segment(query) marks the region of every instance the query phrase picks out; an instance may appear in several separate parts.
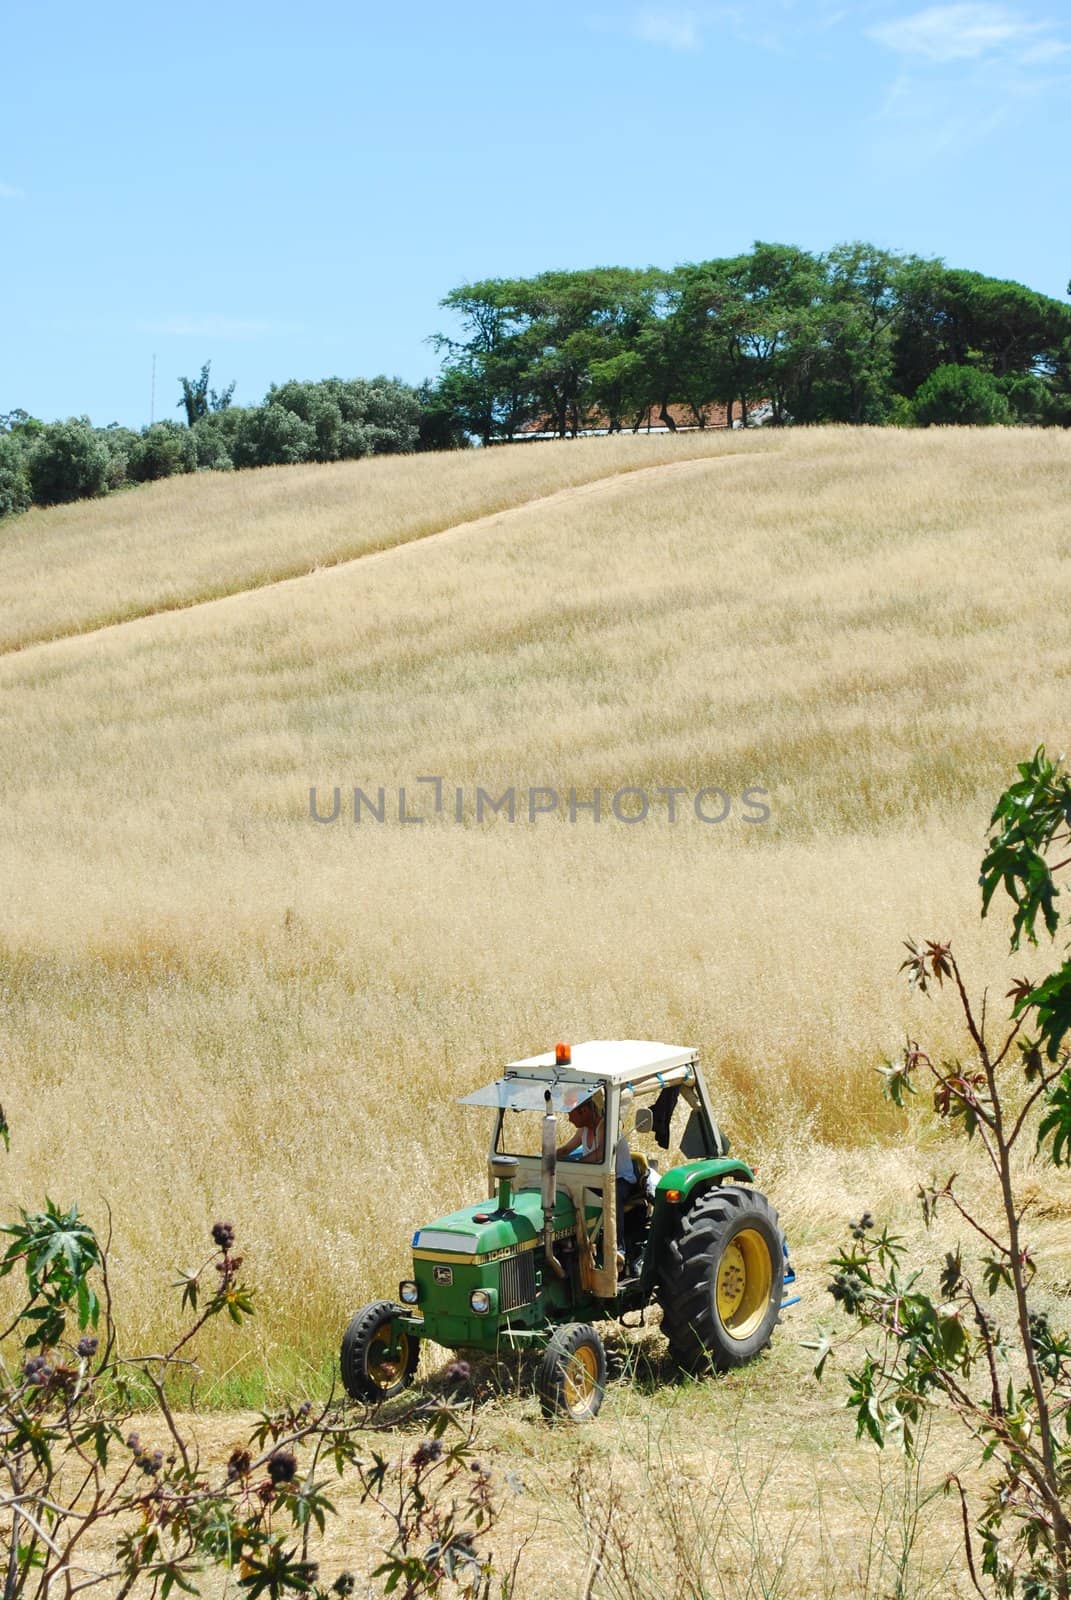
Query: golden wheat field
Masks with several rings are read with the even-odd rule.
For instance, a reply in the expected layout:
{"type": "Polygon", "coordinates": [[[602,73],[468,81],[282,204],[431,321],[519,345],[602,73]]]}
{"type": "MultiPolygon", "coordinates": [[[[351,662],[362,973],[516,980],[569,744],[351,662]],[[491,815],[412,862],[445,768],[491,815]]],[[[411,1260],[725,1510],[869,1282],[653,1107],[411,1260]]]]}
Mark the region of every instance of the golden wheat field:
{"type": "MultiPolygon", "coordinates": [[[[914,1184],[946,1159],[924,1112],[909,1119],[882,1104],[873,1067],[908,1034],[956,1049],[952,1005],[909,995],[896,974],[905,936],[949,935],[976,984],[1007,988],[1006,920],[978,923],[977,868],[992,800],[1035,745],[1064,749],[1071,689],[1071,438],[1054,430],[815,431],[590,441],[175,480],[117,498],[24,517],[0,529],[0,1096],[12,1127],[12,1152],[0,1162],[0,1211],[50,1195],[114,1223],[114,1287],[128,1347],[153,1346],[175,1322],[174,1269],[200,1260],[216,1217],[232,1220],[264,1305],[249,1327],[205,1342],[206,1400],[323,1383],[347,1314],[362,1301],[394,1292],[414,1226],[480,1192],[486,1127],[453,1102],[508,1060],[565,1039],[641,1036],[700,1047],[723,1123],[781,1210],[805,1293],[756,1371],[684,1395],[613,1388],[591,1449],[618,1460],[622,1495],[662,1479],[660,1433],[670,1417],[685,1478],[718,1436],[723,1483],[787,1474],[768,1537],[809,1552],[793,1579],[755,1576],[747,1494],[730,1508],[751,1576],[723,1572],[727,1593],[888,1592],[888,1571],[864,1586],[851,1507],[862,1481],[836,1384],[811,1386],[801,1341],[832,1320],[821,1265],[863,1206],[910,1230],[914,1184]],[[478,789],[517,808],[476,817],[478,789]],[[384,811],[354,821],[355,786],[384,811]],[[815,1536],[814,1495],[823,1483],[828,1516],[815,1536]]],[[[1068,1293],[1071,1186],[1036,1174],[1047,1294],[1068,1293]]],[[[581,1571],[566,1501],[543,1504],[530,1593],[581,1571]]],[[[558,1459],[572,1445],[531,1442],[531,1406],[519,1401],[494,1423],[501,1452],[558,1459]]],[[[923,1592],[952,1593],[946,1524],[937,1519],[923,1592]]]]}

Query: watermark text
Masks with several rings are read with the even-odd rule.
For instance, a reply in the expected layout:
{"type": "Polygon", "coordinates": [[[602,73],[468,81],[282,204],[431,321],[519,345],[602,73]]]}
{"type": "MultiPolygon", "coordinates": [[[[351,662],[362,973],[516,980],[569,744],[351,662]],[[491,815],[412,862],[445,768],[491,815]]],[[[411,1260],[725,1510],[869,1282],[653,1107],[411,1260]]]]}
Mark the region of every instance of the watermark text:
{"type": "Polygon", "coordinates": [[[624,785],[612,791],[596,786],[590,789],[543,784],[496,786],[450,784],[440,775],[424,775],[407,784],[310,786],[308,793],[309,818],[320,826],[345,823],[368,826],[421,826],[431,821],[459,824],[495,822],[533,826],[553,819],[569,824],[633,826],[651,821],[673,824],[688,822],[717,826],[731,820],[751,825],[767,823],[772,815],[769,789],[755,784],[736,792],[714,784],[694,789],[684,785],[624,785]]]}

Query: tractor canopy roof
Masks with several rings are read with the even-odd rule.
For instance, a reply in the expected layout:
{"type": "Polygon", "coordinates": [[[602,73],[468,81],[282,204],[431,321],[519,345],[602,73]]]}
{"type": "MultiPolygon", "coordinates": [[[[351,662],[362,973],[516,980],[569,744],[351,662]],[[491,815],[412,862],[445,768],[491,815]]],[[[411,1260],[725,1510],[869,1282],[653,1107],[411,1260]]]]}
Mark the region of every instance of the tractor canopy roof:
{"type": "Polygon", "coordinates": [[[550,1091],[554,1111],[569,1111],[610,1083],[638,1088],[652,1079],[651,1087],[687,1081],[695,1075],[687,1071],[698,1061],[697,1049],[641,1040],[592,1040],[570,1047],[570,1061],[563,1063],[555,1049],[509,1063],[503,1077],[463,1098],[460,1103],[523,1110],[542,1110],[546,1091],[550,1091]]]}

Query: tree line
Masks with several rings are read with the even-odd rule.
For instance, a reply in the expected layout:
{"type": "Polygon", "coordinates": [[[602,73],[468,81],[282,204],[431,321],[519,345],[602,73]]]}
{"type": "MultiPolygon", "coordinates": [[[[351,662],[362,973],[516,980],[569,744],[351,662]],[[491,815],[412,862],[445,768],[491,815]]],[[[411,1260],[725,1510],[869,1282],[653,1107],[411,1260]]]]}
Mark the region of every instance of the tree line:
{"type": "Polygon", "coordinates": [[[20,410],[0,416],[0,515],[101,495],[130,485],[202,470],[227,470],[305,462],[328,462],[427,447],[423,439],[426,402],[420,389],[389,378],[292,382],[271,387],[260,406],[233,406],[233,383],[220,393],[209,388],[210,364],[205,365],[197,379],[182,378],[179,406],[186,420],[164,420],[138,431],[119,426],[95,427],[86,416],[46,424],[20,410]]]}
{"type": "Polygon", "coordinates": [[[791,246],[759,243],[746,254],[676,267],[549,272],[531,278],[486,280],[455,288],[442,303],[460,318],[462,336],[435,340],[445,357],[437,399],[483,442],[513,438],[534,427],[565,438],[593,425],[615,432],[655,422],[704,428],[715,416],[746,425],[757,404],[774,424],[879,424],[982,423],[1071,424],[1071,307],[1022,286],[861,243],[844,244],[820,256],[791,246]]]}
{"type": "Polygon", "coordinates": [[[234,383],[217,392],[210,384],[210,364],[180,382],[179,419],[156,422],[139,432],[121,426],[95,427],[85,416],[47,424],[19,410],[0,416],[0,515],[92,496],[179,473],[337,460],[516,439],[534,431],[568,438],[589,429],[740,425],[761,419],[775,425],[834,423],[854,425],[1007,424],[1071,426],[1071,307],[1019,284],[854,242],[817,255],[791,246],[758,243],[748,253],[672,268],[599,268],[462,284],[440,303],[458,319],[457,336],[433,335],[442,363],[438,378],[416,387],[387,377],[273,384],[260,406],[234,406],[234,383]]]}

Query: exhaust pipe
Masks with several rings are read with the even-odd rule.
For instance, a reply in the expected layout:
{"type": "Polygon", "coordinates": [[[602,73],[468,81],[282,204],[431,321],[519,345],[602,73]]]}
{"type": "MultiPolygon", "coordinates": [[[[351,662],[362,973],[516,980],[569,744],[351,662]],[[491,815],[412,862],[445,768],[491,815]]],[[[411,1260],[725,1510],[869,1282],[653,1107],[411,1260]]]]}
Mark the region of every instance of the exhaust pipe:
{"type": "Polygon", "coordinates": [[[565,1277],[565,1271],[553,1248],[554,1216],[557,1195],[556,1174],[557,1152],[557,1123],[552,1107],[551,1091],[545,1091],[545,1113],[542,1130],[541,1194],[544,1222],[543,1235],[545,1255],[548,1265],[561,1280],[565,1277]]]}

